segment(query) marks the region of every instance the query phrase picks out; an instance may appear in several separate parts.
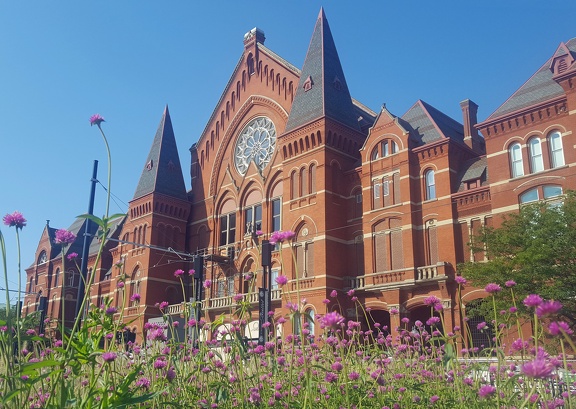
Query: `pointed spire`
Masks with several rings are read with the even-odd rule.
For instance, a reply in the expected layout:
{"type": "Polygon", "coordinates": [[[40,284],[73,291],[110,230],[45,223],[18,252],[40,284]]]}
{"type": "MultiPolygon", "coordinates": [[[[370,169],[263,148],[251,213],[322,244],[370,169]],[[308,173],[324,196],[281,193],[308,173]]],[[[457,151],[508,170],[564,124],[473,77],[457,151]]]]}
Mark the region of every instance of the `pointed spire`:
{"type": "Polygon", "coordinates": [[[168,106],[166,106],[138,184],[135,192],[134,199],[138,198],[151,193],[160,193],[187,201],[186,191],[176,143],[169,113],[168,106]]]}
{"type": "Polygon", "coordinates": [[[321,7],[303,66],[299,83],[286,127],[286,132],[325,116],[340,122],[356,130],[360,130],[358,121],[331,32],[323,9],[321,7]]]}

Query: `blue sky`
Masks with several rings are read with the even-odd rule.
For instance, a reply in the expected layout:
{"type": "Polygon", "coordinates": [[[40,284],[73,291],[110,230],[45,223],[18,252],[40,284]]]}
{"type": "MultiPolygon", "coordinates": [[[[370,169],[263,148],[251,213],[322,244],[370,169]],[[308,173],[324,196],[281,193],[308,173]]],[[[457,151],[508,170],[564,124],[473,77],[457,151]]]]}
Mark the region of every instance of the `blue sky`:
{"type": "MultiPolygon", "coordinates": [[[[89,127],[88,118],[95,113],[102,113],[112,153],[112,212],[126,212],[165,105],[169,106],[188,188],[189,147],[199,138],[243,50],[243,34],[256,26],[266,32],[266,46],[301,68],[319,9],[324,6],[352,96],[376,111],[384,102],[395,115],[402,115],[420,98],[461,122],[459,102],[469,97],[479,105],[479,120],[484,120],[550,57],[560,42],[576,36],[576,30],[568,18],[576,15],[576,2],[495,0],[478,2],[456,1],[319,1],[313,0],[252,2],[242,1],[162,1],[134,0],[87,2],[69,1],[0,1],[0,216],[19,209],[29,221],[22,233],[22,270],[33,262],[35,249],[47,219],[52,227],[65,228],[87,209],[93,160],[99,160],[99,180],[106,184],[106,154],[98,129],[89,127]]],[[[16,248],[13,229],[0,227],[7,240],[10,287],[17,288],[16,248]]],[[[96,214],[103,214],[105,193],[101,186],[96,191],[96,214]]]]}

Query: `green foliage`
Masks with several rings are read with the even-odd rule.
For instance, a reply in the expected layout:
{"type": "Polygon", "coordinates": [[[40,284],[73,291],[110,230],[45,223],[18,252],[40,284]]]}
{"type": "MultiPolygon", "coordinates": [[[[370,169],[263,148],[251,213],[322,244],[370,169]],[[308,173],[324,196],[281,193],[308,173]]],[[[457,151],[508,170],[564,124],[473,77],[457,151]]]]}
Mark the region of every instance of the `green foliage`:
{"type": "MultiPolygon", "coordinates": [[[[508,279],[516,282],[514,290],[520,299],[530,294],[540,294],[543,298],[557,300],[563,303],[562,315],[572,323],[576,322],[576,194],[570,191],[562,204],[552,206],[542,202],[522,207],[519,213],[506,215],[501,226],[497,228],[486,227],[475,236],[471,245],[473,252],[486,250],[489,262],[469,262],[459,266],[462,275],[469,279],[474,285],[483,286],[491,282],[503,285],[508,279]]],[[[510,294],[503,291],[503,305],[510,305],[510,294]]]]}

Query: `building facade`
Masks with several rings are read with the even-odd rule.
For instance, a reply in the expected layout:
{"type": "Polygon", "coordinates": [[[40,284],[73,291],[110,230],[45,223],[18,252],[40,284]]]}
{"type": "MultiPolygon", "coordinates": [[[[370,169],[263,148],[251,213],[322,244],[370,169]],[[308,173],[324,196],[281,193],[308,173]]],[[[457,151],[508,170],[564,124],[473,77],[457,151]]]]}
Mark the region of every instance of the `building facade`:
{"type": "MultiPolygon", "coordinates": [[[[183,301],[191,299],[194,292],[192,276],[174,277],[175,269],[191,270],[194,256],[203,258],[204,278],[212,282],[204,290],[202,309],[207,322],[224,315],[224,326],[233,319],[230,314],[241,299],[253,305],[253,314],[247,321],[246,336],[253,338],[258,326],[258,293],[262,274],[261,243],[276,231],[294,231],[294,239],[276,244],[272,253],[272,277],[285,276],[289,282],[279,287],[273,278],[271,296],[276,320],[288,312],[294,302],[314,333],[320,331],[313,318],[337,309],[345,316],[355,317],[358,303],[370,311],[367,326],[377,322],[393,331],[403,317],[425,322],[431,311],[423,302],[431,294],[442,300],[446,326],[461,325],[462,315],[456,302],[455,278],[459,262],[484,260],[485,254],[472,253],[468,245],[475,231],[486,225],[498,224],[500,215],[518,210],[521,203],[557,197],[576,186],[573,167],[576,163],[575,136],[576,99],[574,89],[576,39],[560,45],[551,58],[514,94],[486,120],[477,124],[477,105],[469,99],[461,102],[462,124],[419,99],[403,116],[396,116],[384,106],[376,113],[351,97],[326,17],[322,9],[315,24],[305,62],[300,70],[266,47],[264,33],[254,28],[244,36],[244,50],[202,134],[190,149],[190,188],[187,192],[168,109],[164,112],[126,217],[116,226],[100,265],[87,264],[97,276],[90,290],[92,303],[99,305],[109,296],[142,341],[144,323],[167,312],[179,318],[183,301]],[[168,302],[168,311],[159,309],[158,302],[168,302]]],[[[47,314],[53,330],[62,318],[62,297],[72,303],[78,298],[70,277],[58,278],[59,248],[53,242],[53,232],[48,225],[40,241],[35,264],[26,270],[30,287],[24,301],[25,313],[40,308],[39,295],[47,298],[47,314]]],[[[486,296],[482,289],[467,288],[463,296],[464,304],[486,296]]],[[[282,326],[283,332],[295,332],[289,321],[282,326]]],[[[72,268],[65,273],[73,278],[78,270],[72,268]]]]}

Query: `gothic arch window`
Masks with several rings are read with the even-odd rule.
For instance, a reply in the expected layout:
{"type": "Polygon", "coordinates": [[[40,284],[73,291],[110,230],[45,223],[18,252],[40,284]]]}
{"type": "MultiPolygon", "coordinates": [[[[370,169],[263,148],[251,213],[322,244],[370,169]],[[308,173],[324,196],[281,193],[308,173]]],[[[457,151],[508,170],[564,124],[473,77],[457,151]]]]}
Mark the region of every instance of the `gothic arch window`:
{"type": "Polygon", "coordinates": [[[520,143],[515,142],[511,145],[509,149],[510,162],[511,170],[511,174],[512,178],[519,177],[524,175],[522,152],[520,143]]]}
{"type": "MultiPolygon", "coordinates": [[[[141,272],[140,274],[139,266],[136,266],[130,278],[130,284],[129,299],[133,299],[131,298],[136,294],[140,294],[140,278],[141,272]]],[[[139,304],[139,299],[135,299],[131,301],[131,306],[135,306],[139,304]]]]}
{"type": "Polygon", "coordinates": [[[58,285],[58,278],[60,271],[60,270],[61,269],[57,268],[54,274],[54,282],[53,286],[55,289],[58,285]]]}
{"type": "Polygon", "coordinates": [[[46,251],[43,250],[40,254],[38,258],[38,263],[36,264],[43,264],[47,262],[47,255],[46,251]]]}
{"type": "Polygon", "coordinates": [[[304,326],[309,332],[310,335],[313,336],[315,335],[315,311],[311,308],[310,308],[305,311],[305,315],[304,320],[305,318],[304,326]]]}
{"type": "Polygon", "coordinates": [[[430,170],[425,171],[424,175],[425,189],[425,199],[427,200],[431,200],[436,198],[435,173],[433,169],[428,169],[430,170]]]}
{"type": "Polygon", "coordinates": [[[551,185],[543,185],[528,190],[521,194],[519,197],[520,204],[526,204],[530,203],[535,202],[542,199],[550,201],[554,201],[555,198],[559,198],[563,194],[563,190],[561,186],[551,185]]]}
{"type": "Polygon", "coordinates": [[[254,56],[250,53],[248,56],[247,61],[248,71],[249,75],[253,75],[255,72],[254,56]]]}
{"type": "Polygon", "coordinates": [[[548,137],[549,146],[551,163],[552,168],[560,167],[565,165],[565,161],[564,156],[562,138],[560,132],[554,130],[548,137]]]}
{"type": "Polygon", "coordinates": [[[245,201],[244,210],[244,224],[243,235],[255,234],[257,230],[258,231],[262,229],[262,193],[257,190],[252,190],[247,196],[245,201]]]}
{"type": "Polygon", "coordinates": [[[67,279],[68,279],[67,286],[70,288],[74,288],[76,285],[76,275],[74,271],[72,270],[68,270],[67,279]]]}
{"type": "Polygon", "coordinates": [[[531,172],[534,173],[539,172],[544,170],[543,156],[542,151],[542,145],[540,139],[536,137],[530,139],[528,144],[529,150],[530,164],[531,172]]]}

